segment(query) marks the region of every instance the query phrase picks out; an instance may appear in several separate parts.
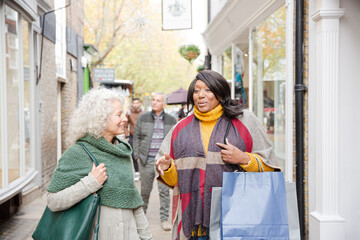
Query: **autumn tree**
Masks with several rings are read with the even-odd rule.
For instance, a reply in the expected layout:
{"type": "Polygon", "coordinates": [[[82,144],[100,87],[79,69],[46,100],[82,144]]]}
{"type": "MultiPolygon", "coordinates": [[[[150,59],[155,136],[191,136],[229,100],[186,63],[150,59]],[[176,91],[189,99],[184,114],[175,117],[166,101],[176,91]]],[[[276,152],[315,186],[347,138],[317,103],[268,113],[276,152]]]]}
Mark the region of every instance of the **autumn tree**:
{"type": "MultiPolygon", "coordinates": [[[[271,15],[256,28],[256,32],[255,36],[257,41],[258,46],[255,47],[257,48],[254,53],[258,54],[257,49],[261,49],[261,53],[263,62],[256,64],[262,64],[263,72],[263,76],[267,78],[272,79],[277,78],[279,74],[285,71],[284,66],[282,63],[287,55],[285,51],[286,47],[286,12],[285,7],[282,7],[271,15]]],[[[253,59],[256,61],[256,58],[253,59]]]]}
{"type": "Polygon", "coordinates": [[[108,67],[115,68],[115,74],[117,79],[125,79],[134,81],[135,96],[142,97],[144,93],[159,92],[168,93],[177,89],[180,87],[187,88],[189,83],[196,74],[196,66],[189,66],[186,60],[182,58],[178,52],[179,46],[183,44],[184,40],[181,31],[162,31],[161,24],[161,11],[160,0],[158,3],[145,0],[123,1],[100,1],[90,0],[85,3],[86,13],[85,36],[86,42],[91,43],[100,51],[99,58],[92,64],[108,67]]]}

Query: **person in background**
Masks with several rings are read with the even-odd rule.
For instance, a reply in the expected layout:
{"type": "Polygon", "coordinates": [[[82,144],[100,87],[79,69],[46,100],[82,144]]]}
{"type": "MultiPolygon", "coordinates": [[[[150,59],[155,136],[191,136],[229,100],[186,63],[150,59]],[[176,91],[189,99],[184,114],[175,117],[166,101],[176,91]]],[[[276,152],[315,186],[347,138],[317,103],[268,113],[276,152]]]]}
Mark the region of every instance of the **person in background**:
{"type": "Polygon", "coordinates": [[[143,202],[134,182],[132,171],[132,162],[131,158],[132,148],[126,140],[119,140],[116,136],[124,133],[124,127],[127,120],[123,112],[123,101],[122,96],[111,90],[103,88],[97,88],[89,91],[82,99],[74,112],[70,121],[67,140],[71,145],[64,153],[60,159],[47,189],[47,205],[53,211],[60,211],[70,208],[91,194],[97,192],[101,198],[101,204],[99,232],[98,239],[118,239],[122,240],[135,239],[152,239],[152,235],[149,229],[149,225],[142,207],[143,202]],[[92,160],[81,146],[77,143],[84,144],[100,164],[96,167],[92,160]]]}
{"type": "MultiPolygon", "coordinates": [[[[165,94],[157,93],[153,95],[152,104],[152,111],[144,113],[140,116],[136,123],[134,133],[134,138],[133,142],[135,159],[139,159],[139,167],[141,182],[141,196],[144,202],[143,208],[146,214],[148,206],[149,199],[153,186],[155,175],[155,157],[165,136],[176,123],[178,121],[172,116],[164,112],[164,108],[166,104],[165,94]]],[[[159,195],[160,199],[160,214],[161,226],[163,230],[167,231],[171,230],[171,226],[168,221],[169,213],[170,197],[169,188],[162,183],[158,182],[159,195]]]]}
{"type": "MultiPolygon", "coordinates": [[[[143,112],[141,106],[141,102],[139,98],[133,98],[131,108],[126,115],[126,116],[128,120],[127,125],[125,128],[125,135],[127,140],[133,148],[133,140],[134,130],[136,123],[136,122],[139,117],[143,112]]],[[[132,154],[133,164],[135,172],[135,175],[134,180],[137,181],[140,179],[139,169],[137,160],[134,156],[134,151],[132,154]]]]}
{"type": "Polygon", "coordinates": [[[186,103],[182,103],[182,105],[178,112],[178,121],[179,121],[185,117],[185,113],[184,108],[185,110],[186,103]]]}
{"type": "Polygon", "coordinates": [[[242,171],[254,172],[259,171],[257,159],[263,164],[265,171],[279,170],[277,159],[273,151],[272,145],[266,133],[264,128],[255,115],[248,111],[243,109],[239,102],[231,99],[231,92],[228,83],[219,73],[209,70],[202,70],[196,77],[189,86],[187,100],[188,113],[194,108],[194,114],[189,115],[174,127],[165,138],[156,158],[156,168],[160,176],[158,179],[173,189],[173,220],[173,230],[172,239],[208,239],[209,233],[209,228],[212,187],[221,187],[223,172],[242,171]],[[227,127],[229,130],[225,137],[227,127]]]}

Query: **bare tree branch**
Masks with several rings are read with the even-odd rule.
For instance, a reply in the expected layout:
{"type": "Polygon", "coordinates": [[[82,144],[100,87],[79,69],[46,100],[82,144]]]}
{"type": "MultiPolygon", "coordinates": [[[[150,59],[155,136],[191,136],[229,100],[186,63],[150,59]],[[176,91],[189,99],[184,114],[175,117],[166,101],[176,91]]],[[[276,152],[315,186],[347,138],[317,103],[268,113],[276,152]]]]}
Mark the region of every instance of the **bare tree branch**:
{"type": "Polygon", "coordinates": [[[106,18],[107,14],[106,1],[103,1],[101,11],[102,9],[102,21],[98,24],[100,25],[96,28],[95,43],[95,47],[98,48],[102,40],[104,34],[106,18]]]}

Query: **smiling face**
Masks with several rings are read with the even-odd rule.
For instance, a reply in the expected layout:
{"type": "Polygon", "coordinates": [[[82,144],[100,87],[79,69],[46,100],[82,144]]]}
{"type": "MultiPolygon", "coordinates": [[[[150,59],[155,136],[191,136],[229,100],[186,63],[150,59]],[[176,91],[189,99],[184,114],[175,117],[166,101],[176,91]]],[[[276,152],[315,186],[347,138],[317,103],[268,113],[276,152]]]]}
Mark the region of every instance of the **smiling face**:
{"type": "Polygon", "coordinates": [[[219,104],[219,100],[216,97],[210,90],[208,86],[202,81],[198,79],[195,83],[194,91],[193,96],[194,103],[196,107],[200,112],[205,113],[210,111],[215,108],[219,104]]]}
{"type": "Polygon", "coordinates": [[[108,119],[107,125],[103,133],[104,138],[110,142],[111,142],[113,138],[117,135],[123,134],[124,132],[124,126],[125,126],[127,122],[127,118],[126,117],[123,113],[122,104],[118,101],[113,101],[111,104],[113,110],[110,115],[108,119]]]}

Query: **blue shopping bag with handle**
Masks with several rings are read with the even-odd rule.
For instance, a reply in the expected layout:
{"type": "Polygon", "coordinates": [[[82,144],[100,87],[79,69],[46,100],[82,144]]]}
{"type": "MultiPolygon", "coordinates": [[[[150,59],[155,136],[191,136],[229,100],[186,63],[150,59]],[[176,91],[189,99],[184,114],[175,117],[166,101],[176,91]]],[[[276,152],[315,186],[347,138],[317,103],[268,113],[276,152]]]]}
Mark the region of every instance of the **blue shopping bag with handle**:
{"type": "Polygon", "coordinates": [[[244,240],[249,239],[254,240],[267,239],[278,240],[289,239],[289,233],[286,196],[284,177],[282,172],[224,172],[223,177],[221,211],[221,234],[223,240],[232,240],[239,239],[244,240]]]}

